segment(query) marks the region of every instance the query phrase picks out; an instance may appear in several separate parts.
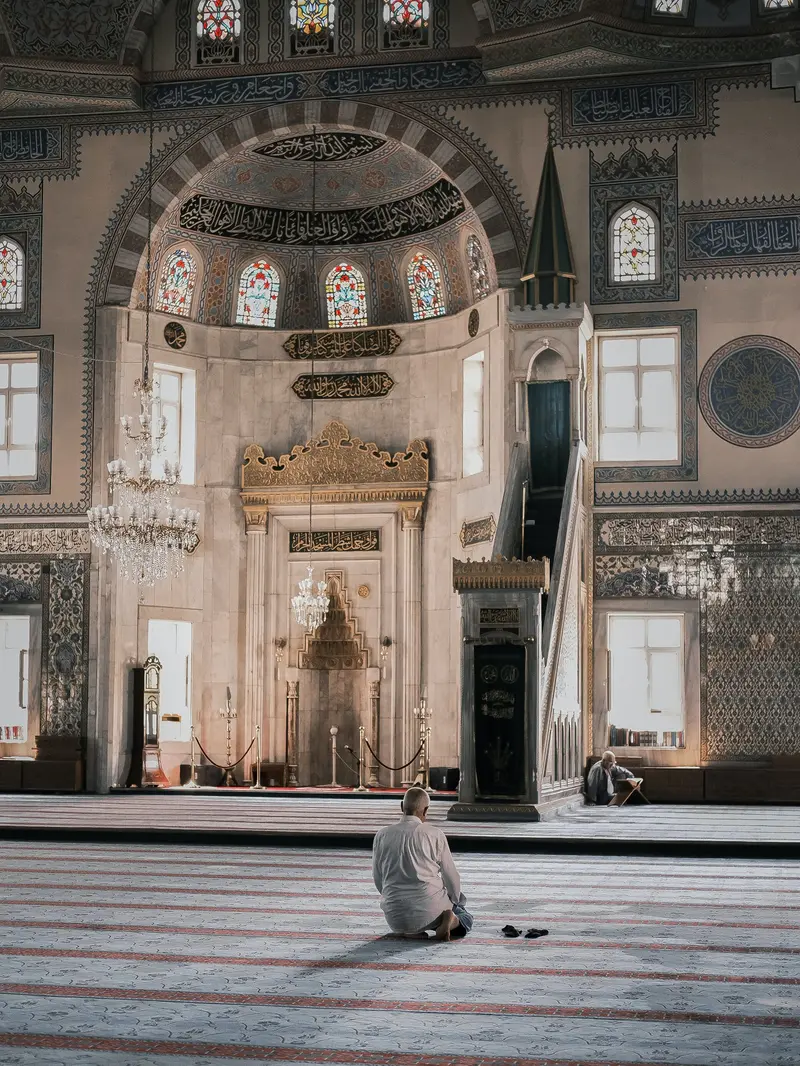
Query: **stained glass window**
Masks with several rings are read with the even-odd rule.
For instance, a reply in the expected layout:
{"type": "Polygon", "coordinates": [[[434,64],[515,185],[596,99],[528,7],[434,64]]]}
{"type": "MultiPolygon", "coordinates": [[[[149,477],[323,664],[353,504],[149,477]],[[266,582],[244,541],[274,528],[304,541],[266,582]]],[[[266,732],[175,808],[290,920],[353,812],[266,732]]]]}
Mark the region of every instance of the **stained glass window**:
{"type": "Polygon", "coordinates": [[[240,57],[239,53],[241,37],[241,0],[200,0],[197,9],[196,37],[197,41],[197,64],[211,64],[238,63],[240,57]]]}
{"type": "Polygon", "coordinates": [[[797,0],[761,0],[762,11],[767,12],[786,10],[790,10],[797,7],[797,0]]]}
{"type": "Polygon", "coordinates": [[[407,270],[407,277],[414,319],[419,320],[431,318],[445,314],[444,298],[439,270],[433,259],[424,253],[417,253],[410,261],[407,270]]]}
{"type": "Polygon", "coordinates": [[[490,291],[490,280],[482,247],[479,239],[475,235],[471,235],[468,239],[466,247],[468,263],[472,285],[474,301],[487,297],[490,291]]]}
{"type": "Polygon", "coordinates": [[[340,263],[329,272],[326,281],[326,292],[329,328],[342,328],[367,326],[367,315],[365,281],[362,272],[348,263],[340,263]]]}
{"type": "Polygon", "coordinates": [[[396,48],[425,46],[429,43],[428,38],[430,19],[430,5],[428,0],[385,0],[383,10],[384,47],[391,49],[396,48]]]}
{"type": "Polygon", "coordinates": [[[239,285],[236,323],[266,327],[274,327],[276,323],[277,306],[280,284],[280,278],[275,268],[265,261],[259,260],[246,267],[241,276],[239,285]]]}
{"type": "Polygon", "coordinates": [[[335,27],[336,5],[332,0],[290,0],[290,24],[291,30],[290,45],[292,55],[325,54],[335,51],[335,27]]]}
{"type": "Polygon", "coordinates": [[[3,236],[0,240],[0,309],[6,311],[14,311],[23,309],[24,291],[24,253],[20,245],[12,239],[3,236]]]}
{"type": "Polygon", "coordinates": [[[634,282],[655,281],[657,272],[657,238],[656,223],[652,214],[640,205],[634,203],[626,206],[616,215],[612,224],[612,260],[613,280],[617,282],[634,282]]]}
{"type": "Polygon", "coordinates": [[[177,249],[169,255],[164,266],[156,302],[156,310],[172,314],[188,316],[191,310],[192,297],[196,278],[196,264],[193,256],[185,249],[177,249]]]}
{"type": "Polygon", "coordinates": [[[653,5],[653,10],[655,14],[662,15],[683,15],[688,4],[688,0],[654,0],[653,5]]]}

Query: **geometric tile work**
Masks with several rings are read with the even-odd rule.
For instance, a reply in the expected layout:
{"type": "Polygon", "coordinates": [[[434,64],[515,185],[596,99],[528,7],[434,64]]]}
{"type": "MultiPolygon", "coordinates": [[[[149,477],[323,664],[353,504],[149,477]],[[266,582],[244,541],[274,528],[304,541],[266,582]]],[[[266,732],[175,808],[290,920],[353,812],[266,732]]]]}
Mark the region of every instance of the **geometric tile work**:
{"type": "Polygon", "coordinates": [[[800,563],[800,511],[645,516],[614,518],[595,516],[595,598],[672,596],[700,600],[701,754],[704,760],[745,760],[774,755],[800,755],[800,563]]]}
{"type": "Polygon", "coordinates": [[[14,843],[4,848],[0,913],[3,943],[0,953],[0,1055],[5,1066],[224,1066],[270,1062],[360,1064],[364,1066],[596,1066],[600,1065],[791,1066],[796,1062],[800,957],[796,869],[790,862],[626,859],[624,885],[609,895],[606,885],[619,876],[619,858],[463,854],[455,857],[476,925],[468,938],[444,944],[388,939],[366,852],[140,847],[14,843]],[[506,922],[549,929],[540,940],[504,940],[499,931],[506,922]]]}

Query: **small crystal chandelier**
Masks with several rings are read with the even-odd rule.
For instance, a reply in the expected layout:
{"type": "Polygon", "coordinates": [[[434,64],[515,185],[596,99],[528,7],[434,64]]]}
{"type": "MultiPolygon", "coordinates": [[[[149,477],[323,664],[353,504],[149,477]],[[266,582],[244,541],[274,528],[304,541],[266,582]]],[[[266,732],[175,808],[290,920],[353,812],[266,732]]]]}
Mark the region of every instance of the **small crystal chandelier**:
{"type": "Polygon", "coordinates": [[[151,104],[149,131],[148,204],[145,329],[142,377],[135,382],[133,396],[139,400],[140,412],[135,423],[130,416],[122,416],[121,423],[126,439],[134,445],[136,456],[136,471],[132,473],[124,459],[113,459],[108,465],[108,483],[119,502],[105,506],[95,506],[87,512],[91,541],[116,561],[123,577],[142,586],[151,586],[182,571],[185,555],[194,551],[199,541],[197,533],[199,513],[186,508],[176,510],[171,503],[172,491],[180,479],[179,466],[164,457],[167,423],[161,412],[158,392],[150,376],[150,327],[152,288],[152,206],[154,117],[151,104]],[[153,471],[156,459],[163,474],[153,471]]]}
{"type": "Polygon", "coordinates": [[[322,625],[326,618],[330,600],[327,594],[327,585],[326,581],[314,582],[313,575],[313,567],[309,564],[307,568],[307,577],[299,581],[299,593],[292,598],[292,605],[297,623],[312,632],[322,625]],[[313,590],[316,583],[316,592],[313,590]]]}
{"type": "MultiPolygon", "coordinates": [[[[327,594],[327,581],[320,581],[315,583],[313,567],[310,561],[307,568],[307,577],[300,581],[298,594],[292,598],[292,605],[297,623],[311,632],[319,628],[326,619],[330,600],[327,594]]],[[[312,277],[316,277],[316,164],[317,158],[316,125],[313,129],[314,145],[312,155],[312,243],[311,254],[312,277]]],[[[313,440],[314,422],[314,339],[312,328],[310,410],[311,432],[310,439],[313,440]]],[[[313,484],[309,483],[309,551],[313,559],[313,535],[312,516],[313,484]]]]}

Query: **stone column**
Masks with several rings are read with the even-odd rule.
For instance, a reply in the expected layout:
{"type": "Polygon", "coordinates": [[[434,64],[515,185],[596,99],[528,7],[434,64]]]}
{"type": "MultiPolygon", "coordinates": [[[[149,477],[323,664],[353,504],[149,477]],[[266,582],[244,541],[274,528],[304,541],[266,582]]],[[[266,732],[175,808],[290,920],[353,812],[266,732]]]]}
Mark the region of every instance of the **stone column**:
{"type": "MultiPolygon", "coordinates": [[[[370,667],[367,671],[367,677],[369,704],[369,722],[368,731],[369,741],[375,753],[379,753],[380,735],[380,668],[370,667]]],[[[370,757],[368,783],[369,787],[379,787],[380,768],[375,757],[370,757]]]]}
{"type": "MultiPolygon", "coordinates": [[[[266,579],[268,514],[266,504],[244,505],[246,531],[245,653],[244,716],[244,732],[243,741],[246,746],[254,736],[256,725],[264,726],[266,665],[265,633],[266,619],[266,579]]],[[[245,778],[250,779],[249,756],[243,771],[245,778]]],[[[262,750],[269,750],[268,739],[262,735],[262,750]]]]}
{"type": "MultiPolygon", "coordinates": [[[[422,574],[421,570],[422,504],[404,505],[401,512],[404,572],[403,605],[403,677],[401,762],[410,757],[417,748],[415,728],[416,724],[413,712],[419,701],[420,691],[422,642],[421,635],[422,613],[422,574]]],[[[402,772],[402,782],[413,780],[414,770],[413,766],[402,772]]]]}
{"type": "Polygon", "coordinates": [[[286,702],[286,782],[289,787],[298,787],[298,729],[299,707],[299,669],[290,667],[286,672],[287,677],[286,702]]]}

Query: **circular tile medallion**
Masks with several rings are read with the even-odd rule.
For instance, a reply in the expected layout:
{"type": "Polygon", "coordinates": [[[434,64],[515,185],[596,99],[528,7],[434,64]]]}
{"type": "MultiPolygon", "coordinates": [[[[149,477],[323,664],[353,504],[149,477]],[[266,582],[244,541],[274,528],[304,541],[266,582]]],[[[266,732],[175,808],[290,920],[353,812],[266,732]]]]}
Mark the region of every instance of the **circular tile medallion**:
{"type": "Polygon", "coordinates": [[[753,335],[738,338],[719,348],[711,357],[701,372],[699,387],[699,404],[705,420],[719,437],[739,447],[756,448],[771,446],[788,438],[800,428],[800,353],[781,340],[769,336],[753,335]]]}
{"type": "Polygon", "coordinates": [[[468,331],[470,338],[474,338],[478,334],[480,326],[480,317],[477,309],[472,309],[468,318],[468,331]]]}

